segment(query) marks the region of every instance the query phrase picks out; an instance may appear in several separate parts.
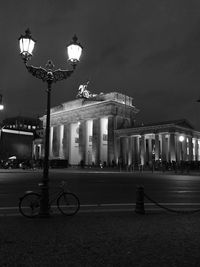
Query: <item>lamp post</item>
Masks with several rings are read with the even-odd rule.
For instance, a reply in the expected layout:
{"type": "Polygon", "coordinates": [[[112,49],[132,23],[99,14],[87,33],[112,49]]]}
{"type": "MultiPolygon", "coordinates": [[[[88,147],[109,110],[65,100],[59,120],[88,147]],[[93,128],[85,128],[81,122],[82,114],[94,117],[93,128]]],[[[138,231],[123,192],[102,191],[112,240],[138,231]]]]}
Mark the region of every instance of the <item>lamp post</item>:
{"type": "Polygon", "coordinates": [[[41,193],[42,197],[41,196],[40,211],[40,216],[45,217],[49,216],[49,146],[50,124],[50,114],[51,92],[52,84],[67,78],[74,72],[76,66],[80,59],[82,52],[82,46],[77,41],[76,34],[73,38],[67,47],[68,59],[74,69],[70,70],[60,70],[62,69],[53,70],[54,68],[53,61],[49,60],[46,65],[46,68],[30,66],[26,63],[31,59],[36,41],[32,38],[31,33],[29,29],[25,30],[25,35],[21,35],[19,38],[20,53],[23,60],[27,69],[31,74],[37,78],[41,79],[42,81],[47,83],[47,112],[46,119],[45,142],[45,151],[43,171],[43,177],[41,189],[41,193]]]}
{"type": "Polygon", "coordinates": [[[3,110],[4,108],[3,101],[3,97],[1,93],[0,96],[0,110],[3,110]]]}

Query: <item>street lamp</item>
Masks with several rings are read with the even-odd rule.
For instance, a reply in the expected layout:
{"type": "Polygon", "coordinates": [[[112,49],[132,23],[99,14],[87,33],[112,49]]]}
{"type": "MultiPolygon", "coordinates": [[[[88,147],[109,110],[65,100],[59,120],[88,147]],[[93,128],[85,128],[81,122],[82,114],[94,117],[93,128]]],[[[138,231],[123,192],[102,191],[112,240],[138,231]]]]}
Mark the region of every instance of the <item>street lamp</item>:
{"type": "Polygon", "coordinates": [[[75,34],[72,40],[67,46],[68,60],[72,64],[73,70],[60,70],[62,69],[53,70],[54,66],[52,61],[50,60],[46,63],[46,68],[38,67],[31,66],[27,65],[28,60],[30,60],[33,54],[34,47],[36,42],[32,37],[29,29],[25,30],[25,35],[21,35],[19,38],[19,42],[20,52],[22,58],[28,71],[34,76],[38,78],[47,83],[47,112],[46,119],[45,142],[45,153],[43,171],[43,179],[42,183],[41,192],[42,198],[41,196],[40,211],[40,216],[44,217],[49,216],[49,145],[50,123],[50,110],[51,90],[52,84],[67,78],[73,73],[76,66],[80,59],[82,52],[82,48],[81,44],[77,42],[77,38],[75,34]]]}

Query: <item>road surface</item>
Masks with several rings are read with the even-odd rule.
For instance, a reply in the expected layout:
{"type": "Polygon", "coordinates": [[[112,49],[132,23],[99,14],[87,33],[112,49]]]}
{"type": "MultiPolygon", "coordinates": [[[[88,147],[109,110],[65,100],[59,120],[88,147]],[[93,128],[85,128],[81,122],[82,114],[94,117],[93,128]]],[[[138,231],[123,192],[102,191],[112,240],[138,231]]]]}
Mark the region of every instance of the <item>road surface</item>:
{"type": "MultiPolygon", "coordinates": [[[[76,193],[79,197],[82,209],[95,209],[95,207],[108,208],[132,208],[136,201],[136,191],[137,185],[143,185],[145,193],[159,203],[161,203],[170,207],[178,207],[187,208],[192,206],[192,208],[200,208],[200,176],[196,175],[183,175],[155,173],[148,173],[110,172],[87,172],[63,170],[50,170],[50,194],[57,189],[59,182],[63,180],[67,181],[69,190],[76,193]]],[[[4,213],[9,210],[12,211],[17,209],[19,197],[27,190],[39,191],[38,184],[42,179],[42,171],[26,171],[16,170],[15,172],[3,171],[0,172],[0,213],[4,213]]],[[[145,198],[145,206],[154,206],[145,198]]]]}

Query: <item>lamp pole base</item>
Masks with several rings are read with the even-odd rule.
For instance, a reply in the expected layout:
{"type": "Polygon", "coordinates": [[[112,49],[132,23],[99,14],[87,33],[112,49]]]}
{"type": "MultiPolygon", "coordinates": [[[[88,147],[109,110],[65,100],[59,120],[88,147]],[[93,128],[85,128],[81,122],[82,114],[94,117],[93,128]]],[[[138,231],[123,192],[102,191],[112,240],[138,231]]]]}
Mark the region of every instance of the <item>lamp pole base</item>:
{"type": "Polygon", "coordinates": [[[48,185],[42,185],[41,188],[41,193],[40,208],[39,217],[44,217],[42,218],[50,217],[50,213],[49,200],[49,194],[48,185]]]}

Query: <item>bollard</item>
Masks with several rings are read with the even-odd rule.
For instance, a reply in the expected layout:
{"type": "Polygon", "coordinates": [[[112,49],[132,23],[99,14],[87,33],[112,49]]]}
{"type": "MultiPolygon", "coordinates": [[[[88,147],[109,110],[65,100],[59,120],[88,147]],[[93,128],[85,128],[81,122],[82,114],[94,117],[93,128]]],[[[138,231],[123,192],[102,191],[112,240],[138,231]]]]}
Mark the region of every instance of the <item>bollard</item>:
{"type": "Polygon", "coordinates": [[[141,214],[145,214],[144,203],[144,187],[142,186],[137,186],[136,193],[136,201],[135,212],[141,214]]]}

